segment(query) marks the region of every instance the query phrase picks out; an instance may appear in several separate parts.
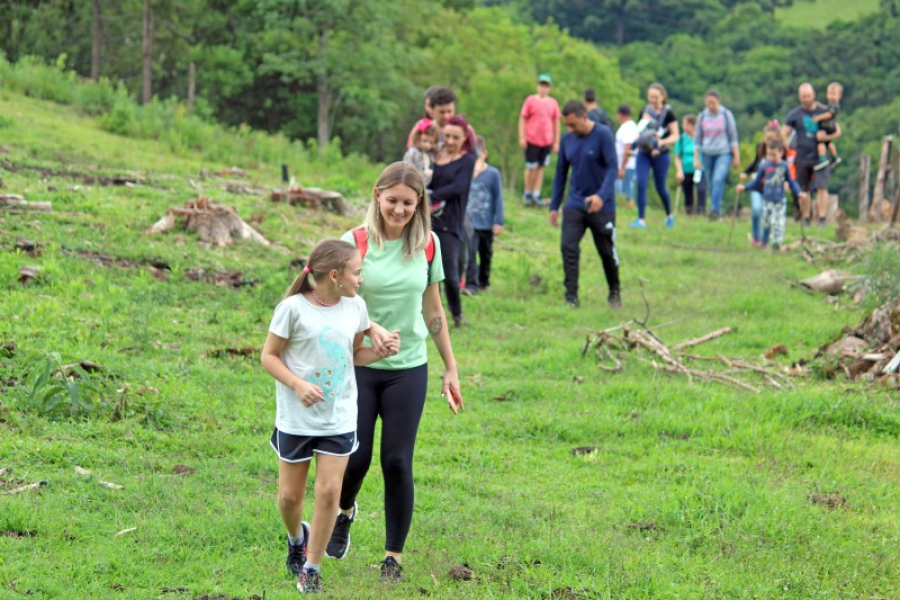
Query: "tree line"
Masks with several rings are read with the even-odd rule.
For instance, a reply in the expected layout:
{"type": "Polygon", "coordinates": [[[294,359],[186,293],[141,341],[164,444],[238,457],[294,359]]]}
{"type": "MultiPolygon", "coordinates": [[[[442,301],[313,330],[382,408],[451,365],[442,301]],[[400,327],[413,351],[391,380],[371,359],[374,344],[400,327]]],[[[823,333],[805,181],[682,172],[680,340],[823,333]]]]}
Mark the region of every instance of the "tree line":
{"type": "Polygon", "coordinates": [[[623,101],[642,106],[643,91],[652,80],[664,82],[677,113],[698,112],[706,89],[715,87],[738,117],[742,137],[749,140],[770,117],[782,117],[796,101],[796,86],[807,79],[822,90],[830,80],[840,80],[845,88],[842,143],[851,156],[864,150],[876,155],[880,135],[896,133],[900,106],[900,21],[895,0],[881,0],[881,12],[850,22],[836,22],[823,31],[777,22],[773,10],[793,0],[619,0],[194,0],[91,0],[11,0],[0,4],[0,48],[12,62],[32,54],[52,63],[60,59],[81,76],[121,83],[137,98],[178,98],[193,106],[195,113],[235,126],[244,124],[297,139],[316,139],[322,147],[339,136],[343,150],[361,153],[381,162],[400,157],[407,130],[421,112],[423,90],[434,83],[451,87],[460,97],[459,107],[492,145],[492,155],[510,176],[518,169],[515,123],[522,98],[532,92],[536,73],[551,72],[557,84],[552,92],[561,102],[578,96],[586,87],[597,89],[602,106],[610,112],[623,101]]]}

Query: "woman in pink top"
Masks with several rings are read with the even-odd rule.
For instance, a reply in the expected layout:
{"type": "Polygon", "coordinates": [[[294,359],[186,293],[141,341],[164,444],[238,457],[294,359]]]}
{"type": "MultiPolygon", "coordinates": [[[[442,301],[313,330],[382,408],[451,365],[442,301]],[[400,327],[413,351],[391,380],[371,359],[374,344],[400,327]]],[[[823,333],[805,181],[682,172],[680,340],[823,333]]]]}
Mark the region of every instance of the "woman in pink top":
{"type": "Polygon", "coordinates": [[[549,95],[553,79],[547,74],[542,74],[538,76],[537,93],[529,96],[524,102],[519,119],[519,145],[525,151],[524,200],[525,206],[545,206],[540,197],[542,187],[544,168],[549,165],[551,153],[558,153],[561,132],[560,123],[561,114],[557,101],[549,95]]]}

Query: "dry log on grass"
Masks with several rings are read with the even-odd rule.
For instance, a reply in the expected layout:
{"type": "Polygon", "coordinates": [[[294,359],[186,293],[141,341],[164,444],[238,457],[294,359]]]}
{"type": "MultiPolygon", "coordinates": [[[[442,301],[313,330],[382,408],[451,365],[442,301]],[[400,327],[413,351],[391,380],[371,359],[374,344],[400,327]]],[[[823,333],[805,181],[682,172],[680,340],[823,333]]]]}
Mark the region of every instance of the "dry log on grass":
{"type": "Polygon", "coordinates": [[[288,188],[272,190],[271,198],[272,202],[286,202],[293,206],[299,205],[316,210],[325,209],[343,215],[349,215],[353,214],[353,209],[343,196],[338,192],[309,187],[295,185],[288,188]]]}
{"type": "Polygon", "coordinates": [[[270,242],[251,226],[241,219],[233,207],[215,204],[207,197],[200,197],[185,203],[184,207],[172,208],[158,221],[144,232],[150,234],[166,232],[178,227],[185,230],[197,232],[202,241],[218,246],[229,245],[237,238],[250,239],[265,246],[271,246],[270,242]]]}
{"type": "Polygon", "coordinates": [[[812,290],[832,294],[838,293],[842,292],[847,284],[860,278],[860,276],[836,270],[827,270],[815,276],[800,281],[800,284],[812,290]]]}
{"type": "Polygon", "coordinates": [[[13,194],[0,194],[0,208],[28,209],[38,211],[52,211],[52,202],[38,202],[26,201],[21,195],[13,194]]]}

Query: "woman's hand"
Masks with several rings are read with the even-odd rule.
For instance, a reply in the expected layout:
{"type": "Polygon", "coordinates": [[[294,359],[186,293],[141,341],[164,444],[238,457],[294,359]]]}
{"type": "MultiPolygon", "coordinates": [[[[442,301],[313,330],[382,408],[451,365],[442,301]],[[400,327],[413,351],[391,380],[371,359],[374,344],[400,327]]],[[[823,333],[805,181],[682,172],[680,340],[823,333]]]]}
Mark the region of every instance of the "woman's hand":
{"type": "Polygon", "coordinates": [[[460,389],[458,373],[455,367],[453,368],[448,368],[445,372],[442,379],[442,386],[441,397],[446,399],[450,409],[455,415],[464,408],[463,400],[460,389]]]}
{"type": "Polygon", "coordinates": [[[300,380],[292,388],[295,394],[304,406],[309,408],[317,403],[326,401],[321,388],[304,380],[300,380]]]}
{"type": "Polygon", "coordinates": [[[368,334],[373,348],[380,358],[384,358],[395,355],[396,351],[392,351],[388,344],[389,340],[396,334],[397,340],[397,346],[399,349],[399,331],[389,332],[384,328],[376,323],[370,321],[370,327],[368,334]]]}
{"type": "Polygon", "coordinates": [[[685,176],[684,172],[680,169],[678,169],[676,174],[676,178],[679,183],[683,183],[685,176]]]}

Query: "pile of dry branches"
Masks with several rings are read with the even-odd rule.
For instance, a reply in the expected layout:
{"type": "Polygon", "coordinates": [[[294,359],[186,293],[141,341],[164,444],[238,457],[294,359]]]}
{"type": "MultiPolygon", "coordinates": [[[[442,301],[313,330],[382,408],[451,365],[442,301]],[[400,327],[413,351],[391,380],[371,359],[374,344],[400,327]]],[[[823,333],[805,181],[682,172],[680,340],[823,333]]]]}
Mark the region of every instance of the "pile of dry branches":
{"type": "Polygon", "coordinates": [[[846,327],[839,338],[820,347],[815,358],[826,360],[826,372],[830,374],[845,374],[849,380],[877,381],[886,384],[900,387],[900,298],[895,298],[878,307],[853,328],[846,327]]]}
{"type": "Polygon", "coordinates": [[[863,235],[856,232],[858,228],[854,227],[848,237],[847,241],[835,242],[812,237],[807,237],[782,247],[782,251],[786,252],[795,251],[805,260],[810,263],[821,262],[833,263],[842,262],[853,262],[859,259],[876,243],[893,242],[900,242],[900,229],[893,227],[886,227],[870,235],[863,235]]]}
{"type": "Polygon", "coordinates": [[[702,356],[686,353],[688,349],[733,332],[729,326],[696,338],[676,344],[670,348],[654,333],[641,322],[630,321],[618,326],[588,335],[582,350],[582,357],[592,352],[599,361],[598,368],[608,371],[624,371],[623,359],[627,356],[632,356],[658,370],[685,376],[691,383],[695,379],[710,381],[757,393],[762,392],[760,385],[779,389],[790,387],[787,375],[764,365],[754,364],[748,359],[726,357],[721,355],[713,356],[702,356]],[[699,362],[714,363],[718,368],[702,369],[692,365],[699,362]],[[652,355],[649,359],[634,355],[636,351],[643,351],[652,355]],[[612,333],[620,328],[622,332],[620,337],[612,333]],[[633,324],[642,325],[643,329],[632,328],[633,324]]]}

